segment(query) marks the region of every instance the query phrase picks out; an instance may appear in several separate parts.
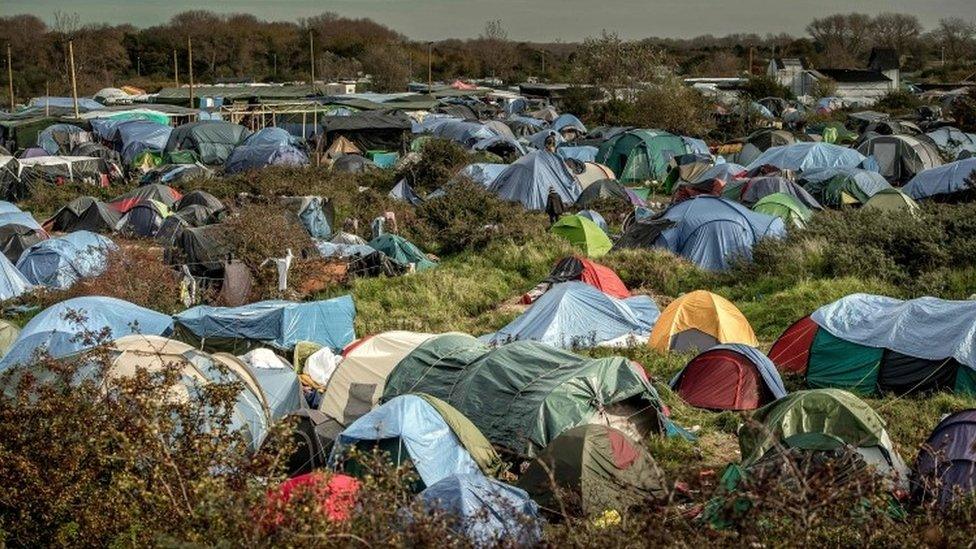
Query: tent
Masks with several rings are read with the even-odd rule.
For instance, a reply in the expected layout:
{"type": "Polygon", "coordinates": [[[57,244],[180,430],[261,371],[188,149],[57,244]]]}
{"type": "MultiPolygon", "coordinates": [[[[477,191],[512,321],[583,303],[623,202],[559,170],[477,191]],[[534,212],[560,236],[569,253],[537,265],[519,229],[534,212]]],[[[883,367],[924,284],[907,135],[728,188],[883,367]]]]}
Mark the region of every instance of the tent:
{"type": "Polygon", "coordinates": [[[164,205],[168,208],[173,208],[176,203],[182,198],[182,194],[175,189],[163,184],[152,184],[148,185],[143,185],[119,196],[109,202],[110,207],[123,214],[144,200],[152,200],[160,203],[164,205]]]}
{"type": "Polygon", "coordinates": [[[564,113],[554,120],[549,126],[551,130],[558,132],[568,139],[572,139],[587,133],[587,127],[575,116],[568,113],[564,113]]]}
{"type": "Polygon", "coordinates": [[[607,166],[617,175],[619,180],[624,183],[636,183],[652,180],[663,181],[668,174],[670,159],[688,152],[685,142],[679,137],[666,132],[640,129],[618,134],[604,142],[600,147],[597,158],[598,162],[607,166]]]}
{"type": "Polygon", "coordinates": [[[389,374],[382,393],[384,399],[413,392],[429,394],[446,401],[471,420],[492,443],[517,456],[530,457],[536,455],[564,430],[583,424],[596,423],[614,426],[638,440],[652,433],[661,433],[669,423],[664,416],[660,399],[640,366],[623,357],[588,358],[532,341],[517,341],[492,350],[471,336],[460,334],[445,334],[423,342],[404,357],[389,374]]]}
{"type": "Polygon", "coordinates": [[[592,222],[605,233],[609,236],[610,234],[610,229],[604,217],[598,212],[595,210],[590,209],[578,211],[576,215],[592,222]]]}
{"type": "Polygon", "coordinates": [[[414,264],[416,271],[422,271],[434,267],[438,264],[431,260],[418,248],[412,243],[400,236],[388,233],[373,239],[367,244],[372,248],[384,254],[394,261],[404,265],[414,264]]]}
{"type": "Polygon", "coordinates": [[[976,333],[976,301],[949,301],[928,297],[906,301],[866,294],[853,294],[825,306],[790,326],[772,346],[769,356],[781,371],[803,374],[809,387],[838,387],[867,395],[890,393],[903,395],[945,390],[972,395],[976,394],[976,341],[971,334],[976,333]]]}
{"type": "Polygon", "coordinates": [[[369,170],[378,168],[373,162],[361,155],[357,154],[343,154],[335,159],[331,166],[331,170],[342,173],[363,173],[369,170]]]}
{"type": "Polygon", "coordinates": [[[586,256],[596,258],[604,255],[614,246],[605,232],[591,220],[578,215],[568,215],[560,218],[550,229],[553,233],[567,240],[575,247],[583,252],[586,256]]]}
{"type": "Polygon", "coordinates": [[[344,348],[342,360],[329,380],[319,410],[343,426],[351,425],[354,421],[368,412],[376,406],[384,389],[387,378],[400,361],[423,343],[435,337],[435,335],[400,331],[382,333],[361,339],[344,348]]]}
{"type": "Polygon", "coordinates": [[[581,281],[596,288],[606,295],[619,299],[626,299],[631,295],[626,286],[613,270],[605,266],[598,264],[580,256],[569,256],[558,261],[549,275],[536,289],[525,294],[521,300],[522,304],[530,304],[554,285],[569,281],[581,281]]]}
{"type": "Polygon", "coordinates": [[[149,199],[143,199],[131,207],[121,218],[116,227],[119,232],[128,236],[145,237],[154,237],[159,231],[164,221],[171,213],[168,207],[163,203],[149,199]]]}
{"type": "Polygon", "coordinates": [[[0,301],[4,301],[15,298],[29,291],[33,286],[5,255],[0,255],[0,301]]]}
{"type": "Polygon", "coordinates": [[[835,208],[851,205],[863,205],[872,195],[892,187],[879,172],[855,168],[840,167],[810,170],[803,173],[799,181],[803,188],[813,196],[822,205],[835,208]]]}
{"type": "Polygon", "coordinates": [[[140,185],[147,186],[158,184],[166,185],[187,182],[191,182],[195,180],[208,180],[213,178],[214,172],[210,169],[196,162],[183,164],[166,164],[151,168],[143,174],[139,181],[140,185]]]}
{"type": "Polygon", "coordinates": [[[756,409],[785,396],[787,392],[774,364],[756,348],[741,344],[724,344],[715,346],[697,355],[671,380],[670,386],[684,401],[695,407],[713,410],[728,410],[739,411],[756,409]]]}
{"type": "Polygon", "coordinates": [[[917,202],[900,190],[892,187],[880,191],[871,197],[863,206],[866,209],[873,209],[888,212],[907,212],[913,214],[919,213],[920,207],[917,202]]]}
{"type": "Polygon", "coordinates": [[[976,409],[966,409],[947,416],[940,421],[919,451],[913,472],[912,487],[913,498],[916,502],[935,501],[944,509],[956,501],[972,495],[976,490],[976,409]]]}
{"type": "Polygon", "coordinates": [[[332,226],[334,222],[334,207],[330,201],[319,196],[283,196],[278,198],[281,204],[294,213],[311,237],[317,239],[325,239],[332,237],[332,226]]]}
{"type": "Polygon", "coordinates": [[[940,150],[950,159],[959,159],[961,153],[976,153],[976,134],[963,132],[957,128],[951,127],[942,127],[927,133],[926,136],[933,141],[940,150]]]}
{"type": "Polygon", "coordinates": [[[178,212],[192,205],[197,205],[205,207],[212,212],[216,212],[224,209],[223,203],[213,195],[203,190],[197,190],[189,192],[185,195],[174,205],[173,209],[178,212]]]}
{"type": "Polygon", "coordinates": [[[195,228],[187,227],[177,231],[173,238],[172,245],[167,251],[167,262],[172,265],[187,265],[193,275],[202,277],[222,279],[224,270],[224,265],[233,252],[233,248],[229,241],[228,230],[224,224],[214,224],[195,228]]]}
{"type": "Polygon", "coordinates": [[[204,165],[223,165],[234,150],[251,132],[245,127],[225,121],[215,120],[203,120],[183,125],[173,129],[164,149],[167,153],[186,150],[195,152],[204,165]]]}
{"type": "Polygon", "coordinates": [[[818,201],[799,185],[782,177],[774,176],[767,176],[738,180],[728,185],[723,192],[723,196],[741,203],[748,207],[752,207],[763,198],[775,193],[788,195],[809,210],[819,210],[823,209],[818,201]]]}
{"type": "Polygon", "coordinates": [[[794,144],[798,142],[804,142],[812,140],[804,134],[795,134],[786,130],[776,129],[763,129],[755,132],[746,137],[742,150],[736,156],[736,162],[739,164],[748,165],[764,152],[773,147],[785,146],[794,144]]]}
{"type": "Polygon", "coordinates": [[[127,164],[132,164],[140,154],[146,151],[161,153],[166,147],[173,129],[168,125],[145,120],[134,120],[121,123],[116,126],[117,139],[110,139],[117,142],[121,152],[123,161],[127,164]]]}
{"type": "Polygon", "coordinates": [[[49,238],[47,233],[29,213],[18,211],[9,211],[5,213],[0,213],[0,250],[10,262],[16,263],[26,249],[49,238]]]}
{"type": "Polygon", "coordinates": [[[67,182],[84,183],[99,186],[107,186],[110,177],[121,177],[121,172],[118,166],[99,158],[91,157],[57,156],[39,156],[26,159],[22,157],[19,161],[21,172],[19,180],[12,185],[8,185],[4,190],[8,199],[19,200],[31,196],[35,188],[42,185],[62,185],[67,182]]]}
{"type": "Polygon", "coordinates": [[[265,301],[236,307],[197,306],[175,315],[175,337],[206,350],[215,351],[219,350],[242,354],[258,347],[271,347],[280,351],[291,351],[298,342],[309,341],[338,351],[354,340],[354,328],[355,308],[350,295],[326,300],[302,303],[279,300],[265,301]]]}
{"type": "Polygon", "coordinates": [[[578,208],[586,208],[593,204],[608,200],[613,200],[618,201],[627,206],[644,206],[644,201],[632,191],[614,180],[608,179],[601,179],[586,186],[577,199],[574,205],[578,208]]]}
{"type": "Polygon", "coordinates": [[[646,449],[635,443],[622,432],[606,425],[588,424],[568,429],[555,438],[529,466],[519,479],[518,486],[525,490],[545,509],[557,515],[565,506],[570,513],[596,517],[607,511],[615,511],[623,515],[630,508],[667,497],[669,486],[664,474],[646,449]],[[560,496],[565,498],[560,505],[560,496]]]}
{"type": "Polygon", "coordinates": [[[287,479],[268,493],[267,500],[267,509],[261,515],[268,518],[266,527],[287,527],[285,511],[288,506],[303,504],[311,499],[317,506],[314,512],[324,516],[335,523],[349,520],[356,508],[357,498],[361,485],[357,479],[346,475],[328,473],[319,469],[287,479]]]}
{"type": "Polygon", "coordinates": [[[782,193],[773,193],[762,198],[752,207],[753,211],[777,217],[783,220],[784,224],[794,227],[801,228],[806,226],[813,214],[811,210],[796,200],[793,196],[782,193]]]}
{"type": "Polygon", "coordinates": [[[78,231],[61,237],[42,241],[26,250],[15,265],[31,284],[63,290],[68,288],[81,278],[96,276],[105,270],[108,252],[116,247],[112,241],[104,237],[88,231],[78,231]]]}
{"type": "Polygon", "coordinates": [[[903,192],[915,200],[930,199],[948,202],[967,201],[972,199],[974,191],[965,181],[976,168],[976,157],[960,160],[920,172],[903,187],[903,192]]]}
{"type": "Polygon", "coordinates": [[[751,172],[764,166],[773,166],[781,170],[790,170],[798,172],[804,172],[812,169],[838,167],[855,168],[860,167],[867,157],[855,150],[822,142],[805,142],[789,145],[773,147],[764,152],[746,166],[747,170],[751,172]]]}
{"type": "Polygon", "coordinates": [[[726,185],[730,184],[736,177],[743,174],[747,171],[744,166],[734,163],[726,162],[724,163],[716,164],[710,168],[698,174],[696,178],[691,181],[692,184],[698,184],[716,180],[722,181],[726,185]]]}
{"type": "Polygon", "coordinates": [[[663,311],[653,329],[649,344],[663,354],[671,350],[684,351],[693,349],[706,350],[718,344],[740,343],[755,347],[759,345],[750,323],[734,304],[722,297],[704,290],[698,290],[683,295],[675,300],[663,311]]]}
{"type": "Polygon", "coordinates": [[[448,477],[460,474],[497,474],[503,464],[491,445],[472,423],[450,405],[428,395],[409,394],[394,398],[359,418],[340,434],[332,450],[330,461],[333,468],[357,475],[358,469],[354,459],[350,459],[349,453],[354,448],[367,452],[374,446],[387,453],[396,466],[410,461],[417,472],[424,487],[431,486],[448,477]]]}
{"type": "Polygon", "coordinates": [[[262,145],[242,145],[237,147],[232,151],[224,164],[225,173],[232,174],[273,166],[305,166],[309,164],[309,159],[305,152],[294,146],[287,144],[266,144],[262,145]]]}
{"type": "Polygon", "coordinates": [[[545,210],[550,190],[554,190],[564,204],[573,204],[581,193],[581,187],[562,159],[556,155],[546,151],[535,151],[524,156],[501,172],[491,183],[487,190],[498,195],[505,200],[519,202],[528,210],[545,210]]]}
{"type": "Polygon", "coordinates": [[[403,202],[415,207],[419,206],[423,203],[423,199],[417,194],[405,179],[402,179],[393,187],[387,195],[390,198],[398,201],[403,202]]]}
{"type": "Polygon", "coordinates": [[[508,164],[475,163],[466,166],[458,172],[454,179],[462,178],[466,178],[476,183],[488,188],[497,177],[508,168],[508,164]]]}
{"type": "Polygon", "coordinates": [[[614,248],[637,248],[658,247],[665,248],[690,260],[703,269],[720,271],[729,269],[735,260],[750,260],[753,246],[763,238],[785,236],[785,227],[781,219],[752,211],[737,203],[726,199],[704,195],[692,198],[673,205],[659,215],[633,223],[615,244],[614,248]]]}
{"type": "Polygon", "coordinates": [[[119,213],[105,203],[92,197],[82,196],[73,200],[63,207],[43,224],[47,231],[68,232],[83,230],[94,232],[106,233],[114,231],[121,217],[119,213]]]}
{"type": "Polygon", "coordinates": [[[418,497],[423,509],[429,513],[446,515],[453,518],[452,530],[467,540],[475,547],[526,547],[538,545],[542,539],[542,520],[539,515],[538,508],[525,491],[480,474],[450,475],[425,489],[418,497]]]}
{"type": "Polygon", "coordinates": [[[576,146],[563,144],[559,146],[556,151],[558,155],[565,159],[573,159],[582,162],[595,162],[598,152],[598,148],[591,145],[582,145],[576,146]]]}
{"type": "Polygon", "coordinates": [[[865,156],[873,156],[878,163],[879,171],[889,182],[898,183],[903,183],[909,180],[922,171],[940,166],[943,162],[936,146],[931,142],[924,138],[905,135],[875,135],[863,141],[856,149],[865,156]]]}
{"type": "Polygon", "coordinates": [[[363,111],[347,116],[327,116],[320,119],[322,125],[324,129],[326,141],[331,144],[341,137],[345,138],[362,151],[379,150],[398,152],[406,152],[409,143],[412,126],[410,118],[401,112],[383,112],[363,111]]]}
{"type": "MultiPolygon", "coordinates": [[[[709,153],[689,153],[673,157],[669,165],[669,172],[664,182],[664,191],[667,193],[672,193],[676,186],[688,185],[693,181],[712,168],[716,164],[714,159],[709,153]]],[[[705,181],[710,184],[714,184],[714,179],[705,181]]]]}
{"type": "Polygon", "coordinates": [[[648,296],[635,296],[624,299],[611,297],[593,286],[579,281],[568,281],[556,284],[544,294],[525,312],[500,330],[481,339],[492,345],[504,344],[514,341],[539,341],[559,348],[572,349],[585,348],[603,344],[626,343],[629,339],[646,340],[659,314],[656,304],[648,296]]]}
{"type": "Polygon", "coordinates": [[[13,344],[19,336],[20,330],[16,325],[8,321],[0,320],[0,360],[6,355],[13,344]]]}
{"type": "Polygon", "coordinates": [[[156,335],[168,335],[172,332],[173,321],[170,317],[116,298],[106,297],[80,297],[66,300],[51,306],[34,316],[23,328],[7,354],[0,361],[0,373],[20,364],[28,364],[37,352],[43,351],[54,358],[61,358],[95,346],[104,339],[111,340],[133,334],[156,335]]]}
{"type": "MultiPolygon", "coordinates": [[[[55,155],[67,153],[73,148],[72,145],[82,142],[77,140],[80,136],[87,134],[83,128],[70,124],[59,123],[51,125],[46,128],[39,133],[37,139],[37,146],[41,148],[50,155],[55,155]]],[[[90,141],[90,133],[83,140],[90,141]]]]}

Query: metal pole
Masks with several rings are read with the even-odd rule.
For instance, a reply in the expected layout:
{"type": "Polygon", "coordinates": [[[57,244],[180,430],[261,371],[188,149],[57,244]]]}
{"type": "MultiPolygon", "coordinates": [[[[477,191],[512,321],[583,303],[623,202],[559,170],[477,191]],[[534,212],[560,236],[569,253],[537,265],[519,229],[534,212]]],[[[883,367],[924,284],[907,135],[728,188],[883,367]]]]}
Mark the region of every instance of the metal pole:
{"type": "Polygon", "coordinates": [[[174,48],[173,53],[174,74],[175,86],[177,89],[180,87],[179,78],[178,57],[177,52],[174,48]]]}
{"type": "Polygon", "coordinates": [[[77,87],[73,49],[73,41],[69,40],[68,46],[69,52],[70,73],[74,111],[75,119],[80,118],[78,99],[77,87]]]}
{"type": "Polygon", "coordinates": [[[310,80],[309,84],[314,86],[315,80],[315,62],[314,39],[313,33],[310,29],[309,33],[310,55],[310,80]]]}
{"type": "Polygon", "coordinates": [[[190,108],[194,108],[194,86],[193,67],[192,44],[192,40],[189,36],[187,39],[188,53],[188,66],[189,88],[189,92],[190,108]]]}
{"type": "Polygon", "coordinates": [[[10,105],[10,112],[13,112],[15,108],[15,103],[13,79],[11,46],[8,42],[7,47],[7,59],[8,77],[8,81],[10,105]]]}

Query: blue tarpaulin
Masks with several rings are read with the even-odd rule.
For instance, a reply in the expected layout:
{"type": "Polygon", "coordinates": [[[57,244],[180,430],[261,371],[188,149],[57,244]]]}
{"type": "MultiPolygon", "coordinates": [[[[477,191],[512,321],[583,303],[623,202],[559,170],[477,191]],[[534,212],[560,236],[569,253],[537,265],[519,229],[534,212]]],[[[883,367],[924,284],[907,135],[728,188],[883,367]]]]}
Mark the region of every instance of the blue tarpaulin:
{"type": "Polygon", "coordinates": [[[695,179],[690,183],[695,184],[703,183],[717,179],[729,184],[737,175],[747,171],[745,167],[735,163],[724,162],[714,165],[703,172],[695,179]]]}
{"type": "Polygon", "coordinates": [[[879,172],[860,168],[838,167],[809,170],[803,173],[802,180],[804,185],[811,183],[822,183],[837,177],[842,177],[853,182],[866,196],[870,197],[885,189],[891,188],[890,184],[879,172]]]}
{"type": "Polygon", "coordinates": [[[14,204],[10,202],[4,201],[0,201],[0,215],[4,214],[21,212],[20,208],[14,204]]]}
{"type": "Polygon", "coordinates": [[[449,425],[435,408],[420,396],[412,395],[402,395],[394,398],[358,419],[342,432],[337,439],[330,458],[330,463],[337,466],[347,450],[358,443],[372,441],[399,440],[400,446],[409,456],[391,456],[396,462],[411,460],[425,486],[431,486],[449,476],[460,474],[481,474],[480,468],[459,440],[449,425]]]}
{"type": "Polygon", "coordinates": [[[427,510],[437,513],[444,513],[454,518],[453,530],[464,537],[476,547],[528,547],[537,545],[542,539],[542,522],[537,505],[524,490],[487,477],[480,474],[452,475],[427,488],[417,497],[427,510]]]}
{"type": "Polygon", "coordinates": [[[204,341],[209,338],[228,340],[249,340],[282,350],[292,350],[298,342],[305,341],[317,343],[338,352],[355,339],[354,328],[355,308],[351,295],[328,300],[302,303],[279,300],[265,301],[237,307],[217,307],[201,305],[175,315],[177,327],[204,341]]]}
{"type": "Polygon", "coordinates": [[[889,349],[905,355],[928,360],[940,360],[951,357],[976,370],[976,301],[951,301],[928,297],[905,301],[889,297],[858,293],[850,295],[818,309],[811,317],[813,321],[837,338],[868,347],[889,349]]]}
{"type": "Polygon", "coordinates": [[[4,254],[0,253],[0,301],[11,299],[19,296],[31,289],[32,285],[23,275],[4,254]]]}
{"type": "Polygon", "coordinates": [[[557,284],[544,294],[526,311],[512,322],[497,332],[484,337],[489,344],[500,345],[515,341],[526,340],[537,341],[563,349],[587,348],[629,336],[644,338],[649,335],[660,313],[654,301],[646,296],[635,296],[625,299],[619,299],[609,296],[593,286],[579,281],[570,281],[557,284]]]}
{"type": "Polygon", "coordinates": [[[164,149],[172,131],[170,126],[150,121],[140,120],[124,121],[116,127],[122,158],[127,163],[131,162],[137,156],[144,151],[148,150],[161,153],[164,149]]]}
{"type": "Polygon", "coordinates": [[[581,162],[596,162],[596,158],[599,149],[596,147],[588,145],[574,146],[568,146],[564,145],[557,148],[557,154],[563,158],[577,160],[581,162]]]}
{"type": "Polygon", "coordinates": [[[0,372],[18,364],[27,363],[37,351],[44,350],[53,357],[58,358],[70,355],[103,342],[134,334],[166,336],[172,331],[173,321],[171,317],[116,298],[96,296],[90,296],[65,300],[44,310],[29,321],[24,327],[8,353],[0,362],[0,372]]]}
{"type": "Polygon", "coordinates": [[[567,141],[562,136],[562,135],[551,129],[546,129],[533,134],[526,138],[527,142],[536,149],[543,150],[546,148],[546,140],[551,137],[554,143],[557,147],[567,141]]]}
{"type": "Polygon", "coordinates": [[[902,191],[909,196],[915,199],[924,199],[942,195],[948,195],[969,189],[965,179],[976,169],[976,157],[954,162],[920,172],[906,184],[902,191]]]}
{"type": "Polygon", "coordinates": [[[551,123],[550,128],[555,131],[560,132],[571,129],[583,134],[587,133],[587,128],[576,116],[568,113],[564,113],[551,123]]]}
{"type": "Polygon", "coordinates": [[[87,231],[77,231],[60,237],[42,241],[25,250],[16,265],[30,283],[63,290],[73,285],[78,279],[98,275],[105,269],[108,252],[116,247],[109,238],[87,231]]]}
{"type": "Polygon", "coordinates": [[[257,131],[244,139],[240,146],[254,147],[255,146],[282,145],[288,145],[296,147],[301,146],[302,140],[292,135],[283,129],[275,127],[267,127],[257,131]]]}
{"type": "Polygon", "coordinates": [[[750,163],[746,169],[751,170],[766,165],[771,165],[781,169],[787,169],[800,172],[820,168],[843,167],[860,167],[866,159],[864,155],[853,149],[831,144],[819,142],[802,142],[783,146],[771,147],[750,163]]]}
{"type": "Polygon", "coordinates": [[[475,122],[464,121],[452,118],[436,118],[431,120],[430,124],[424,124],[424,130],[437,137],[454,141],[466,147],[472,147],[476,143],[482,140],[498,136],[496,131],[483,124],[475,122]]]}
{"type": "Polygon", "coordinates": [[[528,210],[545,210],[550,189],[554,190],[565,204],[574,204],[583,189],[560,157],[546,151],[537,151],[528,154],[506,168],[489,186],[489,190],[506,200],[519,202],[528,210]]]}

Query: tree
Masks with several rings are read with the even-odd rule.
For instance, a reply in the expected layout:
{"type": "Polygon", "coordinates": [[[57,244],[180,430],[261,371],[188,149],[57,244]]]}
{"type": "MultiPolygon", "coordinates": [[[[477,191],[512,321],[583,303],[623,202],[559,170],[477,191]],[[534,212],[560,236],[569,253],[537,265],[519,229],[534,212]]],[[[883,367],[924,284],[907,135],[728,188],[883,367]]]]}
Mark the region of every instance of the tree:
{"type": "Polygon", "coordinates": [[[933,36],[942,49],[946,59],[953,60],[961,59],[971,54],[973,50],[973,39],[976,34],[976,27],[973,23],[960,18],[947,18],[940,20],[939,25],[933,32],[933,36]]]}
{"type": "Polygon", "coordinates": [[[900,53],[904,53],[913,48],[918,40],[922,30],[922,26],[918,18],[913,15],[893,13],[882,13],[872,20],[869,30],[869,34],[872,45],[893,48],[900,53]]]}
{"type": "Polygon", "coordinates": [[[866,52],[870,39],[871,17],[864,14],[853,13],[849,14],[837,14],[813,20],[807,27],[807,31],[818,44],[834,66],[852,65],[856,63],[857,58],[866,52]]]}
{"type": "Polygon", "coordinates": [[[512,66],[514,63],[515,51],[501,20],[492,20],[487,22],[476,46],[482,61],[483,71],[486,76],[506,78],[510,75],[512,66]]]}
{"type": "Polygon", "coordinates": [[[628,100],[632,100],[645,88],[672,72],[666,63],[666,56],[661,49],[649,42],[623,41],[617,34],[604,31],[599,38],[587,38],[579,48],[573,63],[575,72],[574,79],[577,83],[591,85],[601,88],[610,98],[628,100]]]}
{"type": "Polygon", "coordinates": [[[387,45],[372,45],[367,51],[363,60],[365,68],[372,76],[373,90],[382,93],[401,92],[405,90],[410,79],[409,60],[403,48],[394,44],[387,45]]]}

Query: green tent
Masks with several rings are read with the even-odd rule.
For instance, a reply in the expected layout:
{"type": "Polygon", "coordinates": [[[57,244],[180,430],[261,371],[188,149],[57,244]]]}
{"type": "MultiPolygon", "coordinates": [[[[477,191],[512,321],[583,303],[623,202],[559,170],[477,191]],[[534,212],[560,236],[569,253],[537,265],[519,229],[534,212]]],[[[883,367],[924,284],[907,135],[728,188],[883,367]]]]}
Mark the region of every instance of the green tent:
{"type": "Polygon", "coordinates": [[[597,162],[608,166],[617,175],[620,182],[625,184],[652,180],[663,181],[668,176],[670,159],[687,153],[687,147],[680,137],[663,131],[642,129],[622,133],[603,143],[600,147],[596,158],[597,162]]]}
{"type": "Polygon", "coordinates": [[[567,430],[554,439],[530,465],[516,484],[524,490],[542,507],[554,512],[560,512],[564,506],[581,511],[581,515],[596,516],[610,509],[621,513],[646,501],[663,499],[668,494],[664,475],[646,449],[634,443],[619,430],[602,425],[588,424],[567,430]]]}
{"type": "Polygon", "coordinates": [[[773,193],[762,198],[754,205],[752,209],[757,212],[781,218],[785,223],[799,228],[803,228],[812,216],[812,211],[791,196],[784,193],[773,193]]]}
{"type": "Polygon", "coordinates": [[[427,340],[399,362],[387,379],[381,399],[385,401],[402,394],[419,392],[432,395],[449,403],[471,420],[492,443],[520,456],[534,457],[564,430],[583,424],[598,422],[614,426],[637,438],[652,432],[662,432],[664,420],[660,412],[661,402],[654,388],[632,362],[622,357],[588,358],[532,341],[521,341],[491,349],[475,338],[464,334],[447,334],[427,340]]]}
{"type": "Polygon", "coordinates": [[[369,242],[368,245],[372,248],[383,253],[393,260],[403,265],[414,264],[417,271],[422,271],[436,266],[437,264],[429,259],[417,246],[402,237],[392,234],[384,234],[369,242]]]}
{"type": "Polygon", "coordinates": [[[552,227],[551,232],[566,239],[575,247],[581,250],[589,257],[597,258],[609,252],[613,245],[606,233],[592,221],[579,215],[571,215],[560,218],[552,227]]]}
{"type": "Polygon", "coordinates": [[[863,207],[866,209],[874,209],[889,212],[907,212],[914,215],[918,212],[920,208],[917,202],[899,189],[892,187],[878,192],[865,202],[863,207]]]}

